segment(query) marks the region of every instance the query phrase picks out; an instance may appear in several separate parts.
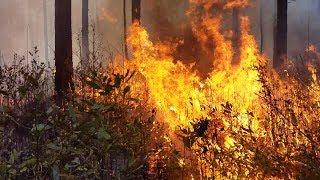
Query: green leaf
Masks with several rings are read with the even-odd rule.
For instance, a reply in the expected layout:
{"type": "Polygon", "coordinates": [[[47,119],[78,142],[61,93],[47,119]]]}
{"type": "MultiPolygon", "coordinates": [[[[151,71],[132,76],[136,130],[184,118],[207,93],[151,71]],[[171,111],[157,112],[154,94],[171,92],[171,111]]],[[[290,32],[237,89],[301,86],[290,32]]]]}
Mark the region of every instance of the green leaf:
{"type": "Polygon", "coordinates": [[[54,109],[51,107],[49,107],[49,108],[46,112],[47,116],[48,115],[52,113],[54,109]]]}
{"type": "Polygon", "coordinates": [[[28,90],[27,87],[23,86],[21,86],[18,88],[18,92],[23,96],[25,96],[26,95],[28,90]]]}
{"type": "Polygon", "coordinates": [[[51,128],[51,126],[44,124],[38,124],[34,126],[31,131],[34,131],[32,132],[36,131],[40,131],[47,130],[51,128]]]}
{"type": "Polygon", "coordinates": [[[103,128],[101,128],[98,130],[97,137],[98,135],[98,139],[110,140],[111,138],[110,134],[103,128]]]}
{"type": "Polygon", "coordinates": [[[69,114],[71,117],[73,122],[75,122],[77,120],[77,116],[75,110],[72,106],[69,106],[68,110],[69,114]]]}
{"type": "Polygon", "coordinates": [[[52,172],[52,176],[53,180],[60,180],[60,175],[59,168],[56,164],[54,167],[53,165],[52,172]]]}
{"type": "Polygon", "coordinates": [[[15,160],[19,159],[18,158],[18,153],[15,148],[14,150],[13,148],[13,150],[10,155],[10,159],[9,160],[10,164],[14,164],[15,160]]]}
{"type": "Polygon", "coordinates": [[[62,148],[53,143],[49,143],[48,145],[47,143],[47,147],[53,150],[61,150],[62,148]]]}
{"type": "Polygon", "coordinates": [[[20,166],[21,169],[22,167],[22,169],[26,167],[30,167],[34,165],[36,162],[36,158],[33,157],[23,162],[20,166]]]}

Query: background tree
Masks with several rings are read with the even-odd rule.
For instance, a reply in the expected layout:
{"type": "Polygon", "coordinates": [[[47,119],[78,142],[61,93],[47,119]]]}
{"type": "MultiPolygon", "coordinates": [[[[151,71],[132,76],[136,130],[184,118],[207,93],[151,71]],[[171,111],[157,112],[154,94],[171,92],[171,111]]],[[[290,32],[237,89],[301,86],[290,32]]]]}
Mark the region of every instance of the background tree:
{"type": "Polygon", "coordinates": [[[288,26],[287,17],[288,5],[288,1],[286,0],[277,0],[277,15],[275,24],[274,45],[274,54],[273,65],[276,69],[280,68],[287,56],[287,30],[288,26]]]}
{"type": "Polygon", "coordinates": [[[48,20],[47,15],[47,0],[43,0],[43,16],[44,20],[43,18],[44,27],[43,25],[44,29],[44,46],[45,58],[47,65],[49,65],[49,61],[48,52],[49,54],[48,50],[49,52],[48,47],[48,33],[47,18],[48,20]]]}
{"type": "Polygon", "coordinates": [[[233,21],[232,25],[233,31],[233,48],[234,50],[233,63],[236,64],[240,62],[240,45],[241,41],[240,39],[241,35],[240,24],[240,11],[239,7],[234,7],[232,11],[233,21]]]}
{"type": "Polygon", "coordinates": [[[0,48],[0,67],[1,67],[5,64],[4,57],[3,53],[2,52],[0,48]]]}
{"type": "Polygon", "coordinates": [[[82,0],[82,41],[81,54],[82,66],[83,68],[88,66],[89,56],[89,37],[88,39],[89,31],[88,29],[89,25],[89,15],[88,17],[89,7],[88,0],[82,0]]]}
{"type": "Polygon", "coordinates": [[[264,49],[263,50],[264,46],[264,31],[263,27],[264,29],[263,22],[263,14],[264,16],[263,7],[263,0],[260,0],[260,53],[263,53],[264,49]]]}
{"type": "Polygon", "coordinates": [[[125,58],[128,59],[128,52],[127,37],[127,21],[126,6],[126,0],[123,0],[123,16],[124,20],[123,18],[124,28],[124,50],[125,58]]]}
{"type": "Polygon", "coordinates": [[[56,69],[55,78],[55,88],[58,97],[58,101],[61,101],[64,95],[74,90],[74,86],[72,78],[73,76],[72,48],[72,41],[71,18],[71,0],[55,0],[55,65],[56,69]]]}
{"type": "Polygon", "coordinates": [[[141,0],[132,0],[132,20],[133,24],[135,22],[141,23],[141,0]]]}

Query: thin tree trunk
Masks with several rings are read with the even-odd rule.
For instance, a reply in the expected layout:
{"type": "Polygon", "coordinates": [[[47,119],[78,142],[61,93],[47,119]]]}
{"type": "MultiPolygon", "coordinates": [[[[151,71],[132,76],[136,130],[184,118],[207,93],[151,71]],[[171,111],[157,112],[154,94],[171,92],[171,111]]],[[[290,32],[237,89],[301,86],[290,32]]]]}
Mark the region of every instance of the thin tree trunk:
{"type": "Polygon", "coordinates": [[[123,20],[124,26],[124,50],[125,58],[128,59],[128,52],[127,37],[127,21],[126,6],[126,0],[123,0],[123,14],[124,22],[123,20]]]}
{"type": "Polygon", "coordinates": [[[89,36],[89,31],[88,26],[89,28],[89,18],[88,14],[89,8],[88,0],[82,0],[82,42],[81,55],[82,67],[83,69],[87,67],[88,67],[89,63],[89,39],[88,34],[89,36]]]}
{"type": "Polygon", "coordinates": [[[238,64],[240,61],[240,48],[241,42],[240,37],[241,39],[240,22],[240,9],[236,7],[234,8],[233,9],[233,13],[232,11],[233,17],[233,45],[234,53],[233,60],[233,64],[238,64]]]}
{"type": "Polygon", "coordinates": [[[47,19],[47,0],[43,0],[43,12],[44,22],[43,20],[44,26],[44,46],[45,58],[47,65],[48,67],[49,65],[49,59],[48,55],[49,57],[48,52],[49,54],[48,45],[48,34],[47,19]]]}
{"type": "Polygon", "coordinates": [[[284,62],[287,57],[287,29],[288,25],[287,20],[287,16],[288,4],[287,0],[277,0],[277,15],[275,32],[275,36],[274,41],[275,39],[274,48],[274,55],[273,64],[274,68],[278,69],[282,66],[284,62]]]}
{"type": "Polygon", "coordinates": [[[263,27],[264,29],[263,24],[263,0],[260,0],[260,53],[263,53],[264,49],[263,50],[264,46],[264,31],[263,27]]]}
{"type": "MultiPolygon", "coordinates": [[[[4,66],[5,62],[4,64],[4,56],[1,50],[0,51],[0,67],[4,66]]],[[[0,104],[1,106],[1,102],[0,104]]]]}
{"type": "Polygon", "coordinates": [[[141,0],[132,0],[132,23],[137,22],[140,24],[141,22],[141,0]]]}
{"type": "Polygon", "coordinates": [[[61,103],[65,95],[73,91],[74,90],[74,86],[72,78],[73,76],[72,48],[72,41],[71,18],[71,0],[55,0],[55,64],[56,68],[55,79],[55,88],[57,95],[58,104],[62,104],[61,103]]]}
{"type": "Polygon", "coordinates": [[[30,17],[29,10],[29,1],[27,1],[27,6],[26,10],[27,8],[26,23],[26,49],[27,47],[26,52],[26,56],[27,70],[29,69],[29,37],[30,39],[29,34],[29,28],[30,30],[29,26],[29,22],[30,24],[29,19],[29,15],[30,17]]]}
{"type": "MultiPolygon", "coordinates": [[[[308,22],[307,29],[307,46],[309,50],[310,44],[311,46],[310,40],[311,42],[310,35],[311,31],[310,33],[311,27],[311,15],[309,10],[308,13],[308,18],[307,22],[308,20],[307,24],[308,22]]],[[[308,3],[308,9],[310,9],[313,7],[310,7],[310,2],[309,1],[305,3],[308,3]]]]}
{"type": "Polygon", "coordinates": [[[99,12],[98,7],[98,3],[96,0],[94,1],[95,11],[95,19],[96,23],[95,21],[96,25],[95,23],[97,31],[98,32],[100,32],[99,19],[99,12]]]}

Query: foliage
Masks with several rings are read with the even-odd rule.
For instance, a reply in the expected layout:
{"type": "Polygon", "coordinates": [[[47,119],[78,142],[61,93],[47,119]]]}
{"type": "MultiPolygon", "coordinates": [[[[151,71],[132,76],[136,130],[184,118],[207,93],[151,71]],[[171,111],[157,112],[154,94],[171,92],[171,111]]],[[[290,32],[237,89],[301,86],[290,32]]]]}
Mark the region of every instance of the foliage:
{"type": "Polygon", "coordinates": [[[250,111],[243,117],[236,111],[231,103],[227,102],[218,107],[211,107],[210,116],[195,120],[189,128],[182,127],[176,133],[169,130],[168,125],[157,120],[157,110],[132,93],[132,81],[136,75],[135,71],[128,70],[121,73],[97,63],[92,64],[85,70],[79,68],[75,73],[76,90],[61,108],[56,105],[52,86],[53,72],[42,63],[37,62],[37,49],[30,55],[34,56],[31,66],[27,66],[23,57],[15,56],[15,64],[0,68],[0,92],[1,96],[0,121],[1,136],[0,177],[4,179],[26,178],[35,179],[54,179],[67,178],[101,179],[105,178],[122,179],[177,179],[181,178],[210,179],[255,179],[284,178],[299,179],[320,178],[319,142],[320,87],[316,77],[310,74],[300,79],[292,66],[281,78],[266,65],[258,67],[262,89],[259,94],[261,101],[261,111],[250,111]],[[242,117],[250,123],[246,126],[241,123],[242,117]],[[254,128],[253,122],[258,120],[260,128],[254,128]]]}
{"type": "MultiPolygon", "coordinates": [[[[163,150],[167,152],[172,148],[164,137],[164,126],[160,123],[155,121],[155,111],[146,109],[137,99],[131,96],[129,82],[134,73],[129,71],[123,75],[118,73],[113,73],[100,66],[94,70],[80,71],[76,74],[77,90],[62,108],[56,105],[52,87],[53,77],[49,70],[44,65],[34,60],[31,67],[26,66],[22,57],[19,63],[1,68],[0,75],[2,100],[1,109],[1,138],[0,177],[5,179],[28,178],[45,179],[49,177],[54,179],[65,178],[80,178],[99,179],[105,177],[120,179],[124,178],[129,179],[144,178],[149,172],[152,154],[160,154],[162,159],[163,150]]],[[[154,170],[158,175],[161,170],[154,170]]],[[[153,167],[159,169],[162,167],[153,167]]]]}

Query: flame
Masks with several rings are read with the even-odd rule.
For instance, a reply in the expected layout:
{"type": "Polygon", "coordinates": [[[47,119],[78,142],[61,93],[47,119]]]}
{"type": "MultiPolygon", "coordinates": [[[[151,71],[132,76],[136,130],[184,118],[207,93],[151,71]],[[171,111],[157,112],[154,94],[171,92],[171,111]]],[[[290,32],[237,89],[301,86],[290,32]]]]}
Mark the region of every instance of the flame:
{"type": "Polygon", "coordinates": [[[230,0],[228,1],[227,1],[224,7],[225,9],[240,8],[244,8],[249,6],[250,4],[249,0],[230,0]]]}
{"type": "MultiPolygon", "coordinates": [[[[171,135],[180,127],[192,128],[192,123],[200,119],[206,119],[215,123],[215,128],[226,129],[230,128],[250,130],[259,141],[270,134],[270,123],[262,120],[275,117],[265,118],[268,114],[267,104],[261,105],[264,99],[258,96],[263,90],[260,79],[263,74],[256,67],[260,65],[265,65],[268,59],[260,54],[254,37],[250,32],[250,21],[248,17],[244,16],[239,17],[240,21],[240,35],[238,46],[233,46],[232,38],[226,35],[231,31],[224,27],[222,13],[233,8],[243,8],[250,5],[249,0],[231,0],[227,1],[215,0],[189,0],[190,8],[187,13],[194,36],[198,42],[199,49],[207,55],[212,63],[208,76],[204,78],[194,68],[197,62],[187,65],[173,55],[177,48],[177,42],[152,42],[146,29],[136,22],[130,27],[128,42],[132,48],[132,60],[124,63],[127,67],[135,69],[139,73],[135,80],[133,93],[144,92],[149,104],[157,109],[157,119],[163,121],[170,126],[169,135],[165,139],[169,140],[171,135]],[[211,119],[212,109],[224,110],[221,104],[230,104],[236,113],[235,118],[223,119],[211,119]],[[250,112],[254,112],[254,117],[250,116],[250,112]],[[238,64],[233,63],[236,57],[238,64]],[[239,120],[236,122],[229,122],[235,119],[239,120]],[[234,52],[239,51],[239,56],[234,52]]],[[[303,103],[291,89],[297,89],[298,83],[288,77],[288,80],[283,80],[272,70],[268,70],[267,79],[274,84],[277,90],[272,89],[274,98],[293,99],[293,114],[302,114],[308,123],[307,127],[312,125],[312,115],[303,115],[303,103]]],[[[231,149],[237,145],[237,140],[228,132],[219,132],[215,142],[211,139],[211,144],[218,152],[227,149],[231,149]]],[[[310,64],[308,68],[313,80],[308,92],[313,102],[320,104],[320,86],[318,82],[316,68],[310,64]]],[[[310,46],[306,51],[315,55],[318,59],[320,55],[314,46],[310,46]]],[[[187,164],[187,159],[180,158],[177,162],[181,168],[187,164]]],[[[204,173],[210,177],[218,172],[211,172],[209,167],[204,169],[204,173]]],[[[200,146],[191,147],[194,152],[202,150],[200,146]]],[[[297,143],[304,144],[304,140],[294,137],[297,143]]],[[[241,152],[237,152],[235,156],[242,157],[246,156],[241,152]]],[[[285,153],[287,149],[283,147],[280,153],[285,153]]],[[[199,163],[204,164],[203,160],[199,158],[199,163]]],[[[248,157],[253,155],[249,152],[248,157]]]]}
{"type": "MultiPolygon", "coordinates": [[[[258,53],[256,43],[253,36],[249,32],[249,20],[246,16],[241,18],[241,31],[240,64],[236,66],[232,65],[233,51],[231,41],[224,37],[221,26],[222,20],[222,16],[211,16],[206,11],[199,21],[195,20],[192,21],[192,28],[201,45],[208,53],[211,57],[213,64],[212,70],[207,79],[201,79],[197,72],[192,69],[193,65],[186,65],[172,56],[171,51],[175,49],[174,43],[170,44],[161,42],[153,43],[149,38],[148,32],[138,24],[134,24],[131,28],[128,41],[133,49],[133,60],[131,63],[143,76],[150,94],[152,101],[157,108],[162,120],[168,123],[173,131],[179,126],[189,126],[191,121],[200,118],[208,117],[209,107],[219,107],[222,102],[229,102],[241,113],[239,116],[245,126],[249,126],[246,116],[247,111],[255,106],[259,102],[257,94],[260,90],[259,75],[254,66],[258,65],[259,61],[262,57],[258,53]],[[214,45],[214,49],[207,48],[205,44],[211,41],[214,45]]],[[[191,4],[191,9],[188,14],[197,13],[195,9],[200,3],[208,11],[217,1],[210,1],[190,0],[191,4]]]]}
{"type": "Polygon", "coordinates": [[[157,108],[173,130],[175,128],[179,125],[188,125],[191,119],[195,118],[199,118],[205,115],[201,107],[201,102],[205,101],[205,97],[200,87],[200,78],[191,70],[191,66],[187,66],[180,62],[175,63],[173,57],[167,54],[167,50],[163,44],[153,44],[149,39],[148,32],[137,24],[134,24],[130,31],[130,36],[128,40],[134,49],[133,58],[133,63],[146,80],[149,92],[152,99],[157,108]]]}

